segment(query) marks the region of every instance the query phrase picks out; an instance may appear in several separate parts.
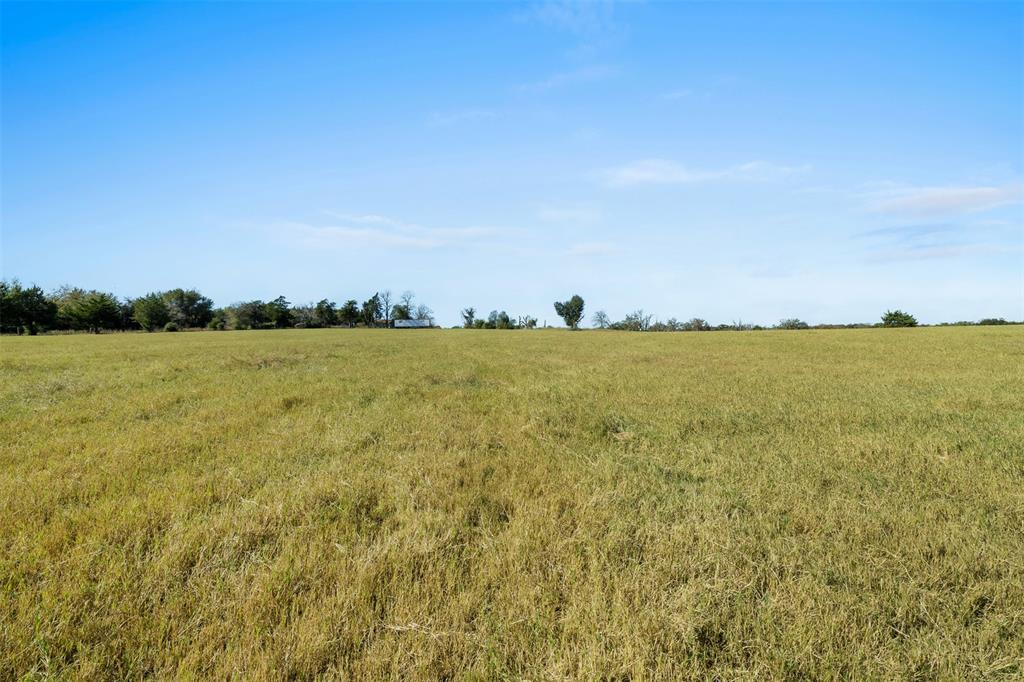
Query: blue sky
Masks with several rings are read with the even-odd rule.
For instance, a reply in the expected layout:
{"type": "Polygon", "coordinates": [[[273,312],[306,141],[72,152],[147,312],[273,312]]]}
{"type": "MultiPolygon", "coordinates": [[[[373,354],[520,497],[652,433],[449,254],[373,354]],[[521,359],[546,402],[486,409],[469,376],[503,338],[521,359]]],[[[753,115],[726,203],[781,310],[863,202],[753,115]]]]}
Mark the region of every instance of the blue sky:
{"type": "Polygon", "coordinates": [[[813,322],[875,321],[886,308],[904,308],[926,322],[1024,314],[1024,4],[663,4],[649,3],[425,4],[2,4],[2,273],[50,289],[66,283],[132,296],[177,286],[197,287],[220,304],[284,294],[290,301],[364,299],[378,289],[412,290],[449,325],[464,306],[532,315],[555,324],[552,301],[578,293],[617,320],[636,307],[666,317],[769,323],[794,315],[813,322]]]}

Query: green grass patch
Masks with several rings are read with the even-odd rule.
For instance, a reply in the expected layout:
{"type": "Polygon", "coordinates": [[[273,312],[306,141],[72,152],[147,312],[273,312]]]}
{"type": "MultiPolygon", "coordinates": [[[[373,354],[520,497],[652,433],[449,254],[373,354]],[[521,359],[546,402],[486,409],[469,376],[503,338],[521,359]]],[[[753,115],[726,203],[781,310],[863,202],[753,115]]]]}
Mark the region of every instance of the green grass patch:
{"type": "Polygon", "coordinates": [[[1020,326],[645,335],[613,332],[321,330],[3,338],[0,342],[0,678],[267,677],[617,679],[672,678],[1021,678],[1024,668],[1024,333],[1020,326]]]}

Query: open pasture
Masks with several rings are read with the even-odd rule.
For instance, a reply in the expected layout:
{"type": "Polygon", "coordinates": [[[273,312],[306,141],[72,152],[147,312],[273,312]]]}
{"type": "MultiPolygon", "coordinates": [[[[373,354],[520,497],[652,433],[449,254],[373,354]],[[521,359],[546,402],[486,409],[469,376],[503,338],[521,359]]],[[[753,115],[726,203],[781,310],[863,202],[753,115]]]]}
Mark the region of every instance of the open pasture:
{"type": "Polygon", "coordinates": [[[681,333],[304,330],[208,333],[79,335],[0,339],[0,678],[291,677],[514,679],[787,678],[1020,679],[1024,671],[1024,328],[978,327],[785,332],[681,333]]]}

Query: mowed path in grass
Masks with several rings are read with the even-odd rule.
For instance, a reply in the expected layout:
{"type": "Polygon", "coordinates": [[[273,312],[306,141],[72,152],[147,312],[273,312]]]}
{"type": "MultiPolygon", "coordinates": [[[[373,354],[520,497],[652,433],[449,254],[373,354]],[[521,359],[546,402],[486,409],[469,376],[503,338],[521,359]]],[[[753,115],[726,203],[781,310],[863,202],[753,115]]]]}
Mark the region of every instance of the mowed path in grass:
{"type": "Polygon", "coordinates": [[[47,673],[85,679],[164,677],[530,678],[813,677],[1019,678],[1024,669],[1024,327],[641,334],[615,332],[323,330],[0,338],[0,679],[47,673]]]}

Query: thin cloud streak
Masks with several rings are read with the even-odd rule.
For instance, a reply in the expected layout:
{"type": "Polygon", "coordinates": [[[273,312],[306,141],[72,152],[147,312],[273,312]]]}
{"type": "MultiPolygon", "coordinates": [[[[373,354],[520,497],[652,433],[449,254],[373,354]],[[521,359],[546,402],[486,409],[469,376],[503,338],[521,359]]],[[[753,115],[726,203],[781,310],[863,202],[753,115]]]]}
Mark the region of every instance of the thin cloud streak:
{"type": "Polygon", "coordinates": [[[501,233],[497,228],[475,226],[465,227],[428,227],[374,214],[351,214],[325,211],[326,214],[339,220],[344,224],[321,225],[292,221],[277,223],[271,228],[276,235],[288,242],[300,246],[320,248],[392,248],[410,250],[425,250],[471,242],[501,233]]]}
{"type": "Polygon", "coordinates": [[[951,215],[985,211],[1002,206],[1018,204],[1024,201],[1024,185],[1019,183],[1000,186],[973,186],[919,187],[887,192],[885,196],[873,199],[868,208],[873,212],[895,215],[916,216],[932,216],[951,215]]]}
{"type": "Polygon", "coordinates": [[[908,261],[944,260],[963,258],[969,256],[986,255],[1002,253],[1010,253],[1014,251],[1004,246],[984,243],[986,244],[943,244],[884,249],[874,252],[868,256],[867,262],[888,263],[908,261]]]}
{"type": "Polygon", "coordinates": [[[811,165],[789,166],[779,165],[761,161],[753,161],[719,170],[692,169],[674,161],[663,159],[645,159],[626,164],[616,168],[608,169],[604,172],[605,184],[610,187],[619,188],[644,185],[678,185],[714,181],[761,182],[782,180],[796,174],[804,173],[811,170],[811,165]]]}
{"type": "Polygon", "coordinates": [[[894,226],[868,230],[854,235],[861,237],[887,237],[908,240],[914,240],[940,234],[955,232],[963,228],[947,223],[936,223],[934,224],[919,224],[894,226]]]}
{"type": "Polygon", "coordinates": [[[535,21],[548,27],[566,31],[579,35],[589,35],[607,32],[613,28],[613,18],[614,4],[608,0],[549,0],[535,4],[524,14],[522,18],[535,21]]]}
{"type": "Polygon", "coordinates": [[[952,259],[977,255],[1009,253],[1014,252],[1015,244],[1007,241],[1000,226],[987,225],[982,223],[926,223],[891,226],[870,230],[853,235],[855,239],[867,240],[869,244],[865,257],[868,262],[889,262],[952,259]]]}

